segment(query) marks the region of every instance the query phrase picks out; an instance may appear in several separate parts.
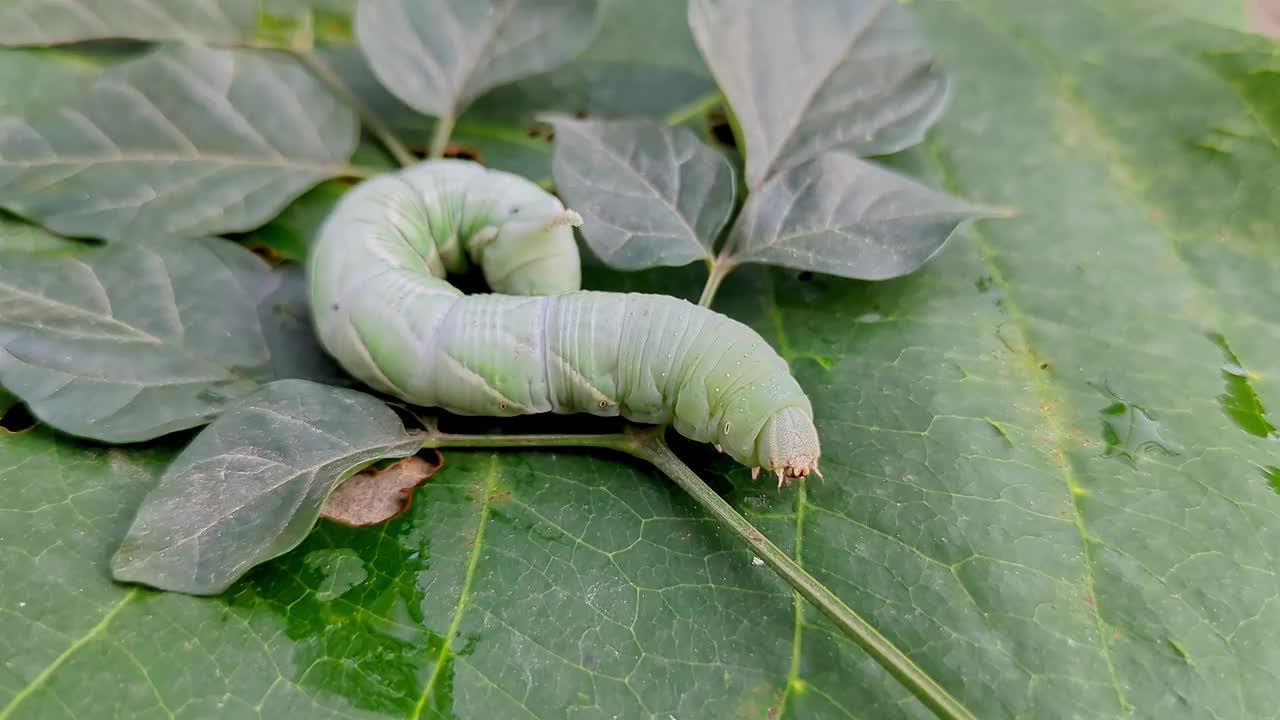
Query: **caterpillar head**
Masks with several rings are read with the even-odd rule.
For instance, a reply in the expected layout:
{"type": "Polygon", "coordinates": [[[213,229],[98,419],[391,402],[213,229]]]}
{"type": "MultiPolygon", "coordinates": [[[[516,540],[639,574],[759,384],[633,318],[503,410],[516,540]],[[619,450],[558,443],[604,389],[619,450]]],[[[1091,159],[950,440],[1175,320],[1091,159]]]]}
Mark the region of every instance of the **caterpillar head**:
{"type": "Polygon", "coordinates": [[[582,218],[574,211],[558,207],[527,219],[511,220],[498,227],[489,226],[487,236],[478,237],[477,241],[485,244],[481,263],[487,283],[496,292],[518,295],[548,295],[581,289],[580,259],[572,228],[582,224],[582,218]]]}
{"type": "MultiPolygon", "coordinates": [[[[811,470],[821,476],[818,466],[820,450],[816,429],[810,416],[799,407],[788,407],[775,412],[765,423],[757,439],[757,457],[762,467],[777,475],[780,488],[784,482],[789,484],[792,479],[805,478],[811,470]]],[[[760,468],[754,468],[753,477],[757,475],[760,468]]]]}

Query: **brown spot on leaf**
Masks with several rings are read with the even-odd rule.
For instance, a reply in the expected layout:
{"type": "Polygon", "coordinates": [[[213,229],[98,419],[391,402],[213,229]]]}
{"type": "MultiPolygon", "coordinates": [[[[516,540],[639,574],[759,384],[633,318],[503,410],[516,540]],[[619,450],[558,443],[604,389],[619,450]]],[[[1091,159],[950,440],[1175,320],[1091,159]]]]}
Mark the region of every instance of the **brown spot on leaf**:
{"type": "Polygon", "coordinates": [[[249,250],[272,266],[278,265],[282,261],[282,257],[278,251],[271,247],[254,241],[251,241],[245,244],[249,250]]]}
{"type": "Polygon", "coordinates": [[[477,149],[457,143],[451,143],[446,146],[444,156],[448,158],[462,159],[477,162],[482,162],[480,153],[477,149]]]}
{"type": "Polygon", "coordinates": [[[369,469],[356,474],[339,485],[328,498],[321,512],[321,516],[340,523],[355,526],[365,526],[383,523],[406,510],[410,505],[414,488],[437,471],[444,462],[439,453],[433,450],[432,457],[410,456],[381,469],[369,469]]]}
{"type": "Polygon", "coordinates": [[[526,128],[525,131],[527,136],[536,140],[540,140],[549,142],[554,139],[554,127],[547,125],[533,125],[526,128]]]}
{"type": "Polygon", "coordinates": [[[6,408],[0,407],[0,430],[12,434],[20,433],[29,430],[37,424],[37,420],[22,403],[16,403],[6,408]]]}

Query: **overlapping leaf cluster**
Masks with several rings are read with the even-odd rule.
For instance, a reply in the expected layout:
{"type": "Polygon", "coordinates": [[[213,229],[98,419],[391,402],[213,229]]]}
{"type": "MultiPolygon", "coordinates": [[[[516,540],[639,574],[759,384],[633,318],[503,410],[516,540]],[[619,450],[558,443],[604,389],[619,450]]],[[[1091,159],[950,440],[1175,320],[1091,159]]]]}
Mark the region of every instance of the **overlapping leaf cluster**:
{"type": "MultiPolygon", "coordinates": [[[[412,454],[420,442],[382,402],[351,388],[311,338],[300,270],[310,232],[351,182],[429,152],[460,152],[554,185],[587,219],[583,237],[604,264],[623,270],[708,263],[708,303],[730,270],[754,263],[860,279],[896,278],[935,256],[961,219],[987,212],[930,187],[1019,208],[1020,219],[977,230],[921,276],[876,285],[745,266],[725,284],[720,306],[768,334],[816,400],[829,482],[783,498],[759,493],[739,470],[703,464],[751,519],[981,717],[1270,716],[1275,700],[1277,471],[1273,433],[1280,338],[1273,316],[1280,73],[1272,45],[1186,24],[1145,0],[1052,7],[1004,0],[911,3],[959,84],[953,92],[902,5],[885,0],[672,3],[566,0],[492,2],[297,0],[17,0],[1,9],[0,131],[0,253],[0,384],[42,421],[34,431],[0,435],[0,610],[19,628],[0,643],[0,719],[30,716],[701,717],[919,717],[923,707],[660,482],[613,459],[563,454],[454,454],[406,515],[383,530],[313,526],[330,488],[375,459],[412,454]],[[110,583],[108,558],[127,536],[113,567],[120,578],[222,597],[204,600],[110,583]],[[953,118],[917,152],[885,158],[923,139],[951,97],[953,118]],[[723,113],[735,146],[715,142],[704,111],[723,113]],[[555,130],[554,154],[534,116],[546,110],[555,130]],[[231,586],[254,564],[287,553],[231,586]]],[[[623,276],[598,269],[595,286],[689,294],[700,280],[681,270],[623,276]]]]}
{"type": "MultiPolygon", "coordinates": [[[[283,52],[212,45],[271,43],[256,36],[266,11],[231,2],[225,7],[181,4],[149,16],[155,23],[133,32],[89,9],[50,20],[33,6],[9,10],[33,29],[8,42],[44,43],[118,37],[173,40],[106,68],[82,97],[36,118],[13,117],[0,124],[0,205],[63,235],[110,241],[104,248],[46,256],[17,255],[7,264],[0,381],[52,427],[97,441],[136,442],[208,423],[229,409],[173,467],[147,504],[117,561],[117,577],[188,592],[220,592],[252,565],[297,545],[320,513],[319,503],[291,501],[286,511],[263,507],[289,483],[303,481],[319,501],[364,462],[362,444],[329,449],[323,472],[315,472],[316,457],[287,452],[332,420],[324,386],[271,384],[276,378],[337,378],[328,364],[304,361],[325,353],[302,331],[280,338],[269,297],[287,270],[271,270],[244,249],[206,234],[253,231],[322,179],[364,174],[349,165],[357,143],[358,115],[401,161],[412,162],[409,150],[314,48],[314,13],[282,16],[298,24],[283,52]],[[267,423],[254,438],[217,442],[269,399],[283,404],[315,402],[311,423],[267,423]],[[272,445],[280,479],[234,468],[272,445]],[[276,525],[231,521],[238,515],[279,517],[276,525]],[[198,498],[237,498],[226,508],[198,498]],[[175,582],[174,566],[191,575],[175,582]],[[180,547],[202,548],[190,558],[180,547]]],[[[690,26],[725,93],[744,138],[749,195],[723,253],[718,275],[742,261],[766,262],[869,279],[909,273],[937,250],[971,208],[848,153],[896,150],[917,141],[941,111],[947,85],[902,9],[887,2],[830,2],[816,13],[792,4],[737,6],[701,1],[690,6],[690,26]],[[777,23],[792,24],[782,48],[803,41],[819,71],[798,88],[768,53],[741,53],[777,23]]],[[[689,129],[642,121],[559,120],[554,167],[558,186],[590,219],[587,238],[607,263],[631,270],[690,261],[690,247],[708,254],[737,203],[733,164],[689,129]],[[675,226],[641,235],[624,225],[675,226]]],[[[593,0],[535,2],[362,2],[355,9],[352,28],[369,70],[401,103],[435,119],[429,155],[443,154],[459,116],[488,89],[565,64],[590,45],[598,16],[593,0]]],[[[306,307],[297,301],[286,309],[302,325],[306,307]]],[[[402,441],[388,435],[373,445],[384,450],[402,441]]]]}

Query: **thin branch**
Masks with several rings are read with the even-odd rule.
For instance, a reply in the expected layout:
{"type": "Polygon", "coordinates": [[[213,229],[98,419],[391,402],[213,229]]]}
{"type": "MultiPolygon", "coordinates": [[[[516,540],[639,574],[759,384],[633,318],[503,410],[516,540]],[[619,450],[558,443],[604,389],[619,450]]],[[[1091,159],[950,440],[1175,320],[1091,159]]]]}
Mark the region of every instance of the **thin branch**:
{"type": "Polygon", "coordinates": [[[376,176],[381,174],[385,174],[387,170],[380,168],[368,166],[352,165],[339,166],[340,177],[363,179],[376,176]]]}
{"type": "Polygon", "coordinates": [[[583,447],[612,449],[630,453],[629,448],[636,443],[635,433],[557,434],[476,435],[443,433],[429,428],[422,447],[435,449],[454,447],[462,448],[535,447],[583,447]]]}
{"type": "Polygon", "coordinates": [[[681,125],[707,113],[714,108],[720,105],[723,101],[723,94],[717,90],[698,98],[685,105],[675,109],[666,116],[665,121],[667,125],[676,126],[681,125]]]}
{"type": "Polygon", "coordinates": [[[429,152],[428,157],[432,159],[442,158],[447,148],[450,137],[453,130],[456,118],[451,115],[442,115],[436,119],[436,124],[434,129],[429,152]]]}
{"type": "Polygon", "coordinates": [[[325,61],[312,50],[296,49],[290,52],[341,100],[354,109],[363,124],[369,131],[388,151],[401,166],[409,166],[419,161],[395,135],[347,86],[325,61]]]}
{"type": "Polygon", "coordinates": [[[702,307],[710,307],[717,291],[725,277],[733,270],[736,265],[728,256],[727,252],[723,252],[709,263],[709,274],[698,302],[702,307]]]}

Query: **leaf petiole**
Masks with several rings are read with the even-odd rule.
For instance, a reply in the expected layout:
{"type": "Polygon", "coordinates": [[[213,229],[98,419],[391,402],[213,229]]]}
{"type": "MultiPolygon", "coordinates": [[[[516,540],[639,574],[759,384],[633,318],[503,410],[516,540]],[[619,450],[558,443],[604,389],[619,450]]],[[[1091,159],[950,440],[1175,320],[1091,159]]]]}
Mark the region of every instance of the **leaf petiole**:
{"type": "Polygon", "coordinates": [[[710,307],[716,293],[723,280],[737,265],[723,252],[709,263],[709,274],[697,304],[704,307],[710,307]]]}
{"type": "Polygon", "coordinates": [[[299,49],[292,52],[295,58],[343,102],[353,109],[363,124],[369,131],[386,149],[400,165],[407,166],[416,163],[417,159],[384,123],[350,90],[345,83],[332,69],[327,62],[313,51],[308,49],[299,49]]]}
{"type": "Polygon", "coordinates": [[[676,126],[683,124],[706,114],[723,102],[723,95],[719,90],[715,90],[671,111],[665,118],[666,125],[676,126]]]}
{"type": "Polygon", "coordinates": [[[443,115],[437,118],[432,137],[428,155],[429,159],[437,159],[443,157],[447,149],[449,140],[453,130],[456,118],[451,115],[443,115]]]}

